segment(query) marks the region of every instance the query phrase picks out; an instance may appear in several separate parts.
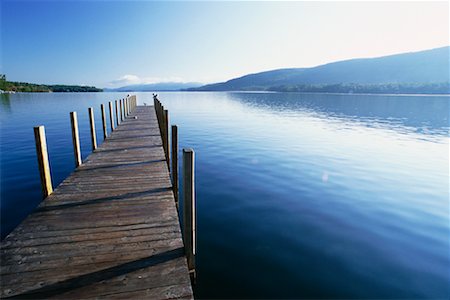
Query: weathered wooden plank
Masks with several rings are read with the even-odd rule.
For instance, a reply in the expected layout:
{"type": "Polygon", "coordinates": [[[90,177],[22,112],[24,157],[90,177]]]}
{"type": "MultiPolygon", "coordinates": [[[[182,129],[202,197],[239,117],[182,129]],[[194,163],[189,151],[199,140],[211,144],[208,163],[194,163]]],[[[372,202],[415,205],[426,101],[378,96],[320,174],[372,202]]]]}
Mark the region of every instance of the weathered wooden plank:
{"type": "MultiPolygon", "coordinates": [[[[2,243],[2,249],[36,246],[41,246],[65,243],[82,242],[94,241],[117,238],[124,239],[124,233],[120,231],[113,231],[108,233],[106,232],[95,233],[87,232],[84,234],[79,234],[69,235],[67,234],[59,236],[37,237],[29,234],[27,239],[11,239],[2,243]]],[[[163,226],[161,227],[157,227],[152,229],[150,236],[154,235],[158,235],[158,236],[169,233],[178,233],[180,229],[176,226],[163,226]]],[[[138,229],[130,230],[126,234],[126,238],[141,236],[149,236],[149,231],[145,228],[143,229],[138,229]]],[[[4,266],[3,261],[1,266],[4,266]]]]}
{"type": "MultiPolygon", "coordinates": [[[[101,296],[105,298],[112,298],[112,295],[127,297],[129,292],[140,292],[144,286],[148,289],[154,289],[163,286],[165,287],[170,286],[177,285],[183,288],[190,286],[190,282],[185,280],[187,279],[179,274],[183,272],[178,265],[178,261],[177,263],[170,261],[154,267],[152,273],[145,269],[137,271],[95,284],[88,288],[82,288],[60,295],[66,299],[77,299],[81,294],[84,297],[96,297],[101,296]],[[104,285],[108,285],[108,289],[104,289],[104,285]],[[169,280],[164,279],[166,276],[170,278],[169,280]]],[[[162,298],[162,296],[157,294],[157,291],[153,291],[155,298],[162,298]]],[[[181,296],[189,298],[190,294],[182,294],[181,296]]],[[[181,260],[184,258],[179,258],[176,260],[181,260]]]]}
{"type": "MultiPolygon", "coordinates": [[[[190,287],[190,283],[183,274],[183,268],[179,266],[183,264],[183,258],[175,258],[167,262],[163,261],[158,264],[152,264],[150,259],[143,258],[137,261],[137,265],[132,263],[127,265],[121,262],[111,267],[85,274],[75,279],[71,279],[66,276],[62,276],[60,281],[47,280],[45,277],[40,281],[33,284],[33,288],[34,293],[29,293],[27,297],[37,299],[54,297],[60,299],[68,299],[107,298],[112,298],[112,295],[121,295],[121,298],[134,299],[132,292],[139,292],[143,290],[154,290],[148,297],[140,297],[135,299],[154,299],[167,298],[164,293],[159,295],[160,291],[155,290],[169,286],[175,286],[182,287],[184,292],[183,298],[192,298],[192,291],[190,287]],[[185,292],[190,290],[190,294],[185,292]]],[[[8,291],[17,293],[17,289],[13,291],[8,291]]]]}
{"type": "MultiPolygon", "coordinates": [[[[153,248],[153,250],[157,249],[168,250],[168,245],[182,247],[182,245],[176,238],[179,232],[174,232],[170,234],[159,234],[162,236],[138,236],[128,240],[118,239],[100,240],[97,246],[94,241],[87,242],[70,243],[58,244],[59,248],[51,247],[29,247],[20,252],[9,251],[9,254],[14,253],[15,260],[6,260],[1,272],[3,281],[3,275],[8,274],[13,274],[12,278],[16,278],[18,273],[31,272],[37,270],[47,270],[51,273],[55,266],[59,266],[61,270],[68,267],[67,263],[79,257],[83,258],[83,261],[77,264],[86,264],[94,262],[105,256],[109,257],[108,261],[117,261],[122,254],[140,250],[147,251],[147,256],[153,248]],[[88,255],[77,252],[70,252],[75,246],[83,248],[90,251],[88,255]],[[106,250],[113,249],[125,250],[120,253],[112,253],[106,250]],[[66,262],[62,265],[54,263],[55,260],[64,261],[66,262]],[[151,249],[146,247],[152,245],[151,249]],[[116,245],[112,246],[114,242],[116,245]]],[[[134,259],[137,257],[132,257],[129,259],[134,259]]]]}
{"type": "MultiPolygon", "coordinates": [[[[113,264],[121,261],[125,262],[128,260],[139,259],[147,256],[152,253],[154,254],[171,250],[167,248],[167,245],[178,245],[182,247],[175,239],[165,238],[167,239],[154,239],[143,243],[135,244],[141,247],[136,246],[132,248],[124,243],[118,245],[115,249],[122,250],[120,253],[106,252],[94,247],[87,248],[89,251],[93,249],[98,251],[88,255],[79,255],[68,253],[64,254],[63,250],[57,252],[39,251],[29,255],[17,254],[5,261],[5,265],[2,269],[1,275],[3,284],[10,280],[16,280],[20,273],[22,276],[21,282],[31,282],[36,280],[34,275],[38,274],[43,275],[34,271],[45,271],[54,277],[54,269],[56,265],[61,271],[72,268],[70,267],[92,264],[109,262],[113,264]],[[151,250],[144,247],[149,245],[149,242],[153,242],[151,250]]],[[[96,266],[90,266],[91,268],[96,266]]],[[[85,269],[88,270],[87,266],[85,269]]]]}
{"type": "MultiPolygon", "coordinates": [[[[47,229],[42,230],[42,226],[38,226],[30,230],[23,230],[17,229],[7,237],[4,241],[12,240],[16,240],[16,236],[19,236],[23,239],[38,239],[43,238],[64,236],[77,235],[86,235],[100,233],[100,234],[121,231],[125,231],[130,232],[134,230],[146,229],[155,230],[152,228],[161,228],[165,227],[178,226],[178,223],[172,220],[165,222],[161,222],[157,224],[141,223],[131,224],[127,224],[119,226],[97,226],[94,228],[89,227],[85,228],[80,227],[78,228],[49,230],[47,229]]],[[[28,229],[29,227],[25,228],[28,229]]]]}
{"type": "MultiPolygon", "coordinates": [[[[104,142],[83,163],[73,172],[41,203],[39,207],[10,234],[1,242],[1,297],[34,298],[60,298],[69,299],[78,298],[156,298],[165,299],[181,297],[193,298],[177,211],[175,206],[171,180],[154,107],[133,107],[126,112],[132,117],[125,118],[104,142]]],[[[116,105],[116,121],[120,122],[116,105]]],[[[112,106],[110,102],[110,119],[112,119],[112,106]]],[[[102,116],[103,130],[106,127],[102,116]]]]}
{"type": "MultiPolygon", "coordinates": [[[[94,273],[109,271],[108,269],[115,268],[119,269],[122,265],[131,264],[136,264],[133,269],[139,269],[145,267],[145,260],[151,260],[151,256],[158,256],[175,250],[160,249],[150,249],[147,256],[142,258],[133,258],[127,261],[112,261],[101,263],[94,263],[76,266],[66,266],[66,264],[56,266],[50,270],[42,270],[17,273],[17,275],[2,275],[2,294],[6,292],[7,289],[3,289],[4,286],[8,286],[12,289],[14,289],[16,294],[34,291],[28,287],[38,283],[46,283],[40,285],[43,286],[52,284],[67,280],[77,280],[77,278],[94,273]],[[56,272],[55,268],[59,268],[56,272]]],[[[115,272],[109,277],[111,278],[121,275],[121,272],[115,272]]],[[[183,268],[182,263],[179,268],[183,268]]],[[[174,259],[178,257],[173,257],[174,259]]]]}

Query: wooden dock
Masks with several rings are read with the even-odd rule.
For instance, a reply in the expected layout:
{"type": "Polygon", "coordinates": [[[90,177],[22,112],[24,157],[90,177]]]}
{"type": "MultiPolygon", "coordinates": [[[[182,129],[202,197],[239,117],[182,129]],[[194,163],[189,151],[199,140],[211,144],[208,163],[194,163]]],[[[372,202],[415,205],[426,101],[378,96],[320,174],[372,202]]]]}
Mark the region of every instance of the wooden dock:
{"type": "Polygon", "coordinates": [[[1,298],[34,299],[50,298],[73,299],[103,298],[112,299],[156,299],[193,298],[191,283],[168,166],[154,106],[136,106],[104,142],[66,179],[43,201],[39,207],[1,242],[1,298]]]}

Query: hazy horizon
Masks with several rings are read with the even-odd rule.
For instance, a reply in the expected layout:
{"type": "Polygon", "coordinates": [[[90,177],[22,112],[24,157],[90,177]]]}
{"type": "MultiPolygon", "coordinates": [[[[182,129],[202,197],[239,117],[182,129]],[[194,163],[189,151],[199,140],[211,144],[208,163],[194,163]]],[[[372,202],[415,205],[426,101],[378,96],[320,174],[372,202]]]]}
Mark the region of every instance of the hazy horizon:
{"type": "Polygon", "coordinates": [[[1,73],[6,75],[9,80],[48,84],[78,84],[109,88],[135,84],[166,82],[192,82],[207,83],[220,82],[248,74],[277,69],[311,67],[337,61],[359,58],[370,58],[449,46],[449,2],[279,2],[131,2],[113,1],[109,2],[31,1],[16,2],[7,0],[1,2],[1,73]]]}

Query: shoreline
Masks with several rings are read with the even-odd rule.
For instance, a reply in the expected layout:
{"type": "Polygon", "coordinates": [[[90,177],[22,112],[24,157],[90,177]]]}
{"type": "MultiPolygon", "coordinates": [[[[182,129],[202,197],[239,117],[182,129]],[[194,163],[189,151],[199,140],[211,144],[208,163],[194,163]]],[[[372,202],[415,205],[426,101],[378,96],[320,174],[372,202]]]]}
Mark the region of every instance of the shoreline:
{"type": "Polygon", "coordinates": [[[196,91],[174,90],[155,90],[151,91],[116,91],[82,92],[55,92],[51,91],[47,92],[25,92],[5,91],[1,91],[0,94],[39,94],[52,93],[65,94],[76,93],[74,94],[83,93],[128,93],[132,92],[137,93],[153,93],[157,92],[170,93],[229,93],[237,93],[260,94],[275,94],[277,93],[282,94],[287,93],[291,94],[322,95],[334,95],[357,96],[365,96],[363,95],[372,96],[410,96],[421,97],[425,96],[444,97],[450,97],[450,93],[446,94],[431,94],[421,93],[415,94],[401,93],[397,94],[391,93],[348,93],[326,92],[290,92],[268,91],[242,91],[238,90],[224,91],[196,91]]]}

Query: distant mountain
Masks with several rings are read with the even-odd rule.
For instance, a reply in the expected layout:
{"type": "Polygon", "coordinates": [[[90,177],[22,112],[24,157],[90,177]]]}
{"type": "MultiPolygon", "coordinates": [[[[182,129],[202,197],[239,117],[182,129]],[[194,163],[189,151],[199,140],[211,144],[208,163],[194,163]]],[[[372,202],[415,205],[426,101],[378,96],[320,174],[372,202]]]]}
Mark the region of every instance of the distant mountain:
{"type": "Polygon", "coordinates": [[[374,58],[345,60],[309,68],[299,68],[281,69],[252,74],[230,80],[226,82],[211,84],[188,90],[203,91],[291,91],[318,92],[344,92],[415,93],[450,93],[449,77],[450,67],[450,46],[417,52],[400,54],[374,58]]]}
{"type": "Polygon", "coordinates": [[[125,86],[117,88],[111,89],[105,88],[104,91],[128,92],[137,91],[177,91],[190,88],[194,88],[202,86],[204,84],[192,82],[187,83],[171,82],[161,82],[163,83],[142,84],[138,84],[125,86]]]}

